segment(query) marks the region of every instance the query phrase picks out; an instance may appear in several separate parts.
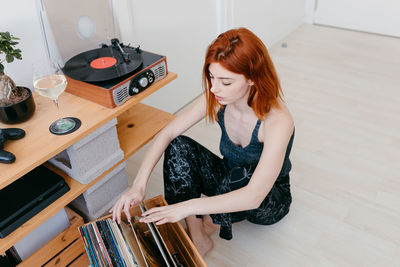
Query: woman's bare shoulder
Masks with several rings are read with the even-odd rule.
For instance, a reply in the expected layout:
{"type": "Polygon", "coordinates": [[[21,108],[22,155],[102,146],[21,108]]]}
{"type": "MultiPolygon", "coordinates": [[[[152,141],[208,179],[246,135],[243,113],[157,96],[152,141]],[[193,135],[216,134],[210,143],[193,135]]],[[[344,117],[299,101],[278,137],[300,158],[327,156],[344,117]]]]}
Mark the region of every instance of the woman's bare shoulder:
{"type": "Polygon", "coordinates": [[[293,128],[294,126],[294,121],[293,117],[286,104],[282,102],[281,102],[279,108],[272,108],[264,118],[264,122],[266,126],[277,126],[293,128]]]}
{"type": "Polygon", "coordinates": [[[270,137],[275,136],[279,136],[284,137],[284,139],[290,138],[293,132],[294,128],[294,121],[292,116],[289,110],[285,104],[282,102],[279,108],[272,108],[264,118],[261,126],[262,130],[259,136],[262,141],[270,140],[269,136],[270,137]]]}

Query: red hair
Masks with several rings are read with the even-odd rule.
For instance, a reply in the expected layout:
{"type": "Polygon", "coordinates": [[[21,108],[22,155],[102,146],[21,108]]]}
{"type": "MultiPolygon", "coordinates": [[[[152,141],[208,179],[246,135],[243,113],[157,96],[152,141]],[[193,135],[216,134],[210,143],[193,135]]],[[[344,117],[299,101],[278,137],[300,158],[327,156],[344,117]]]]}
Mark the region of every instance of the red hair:
{"type": "Polygon", "coordinates": [[[207,104],[206,116],[211,123],[217,120],[217,109],[221,106],[217,101],[211,91],[211,82],[209,70],[210,63],[218,63],[227,70],[231,72],[244,75],[247,80],[251,80],[254,84],[251,88],[247,102],[259,119],[263,119],[266,114],[270,111],[271,107],[279,107],[278,99],[282,99],[282,92],[279,80],[275,69],[266,47],[263,43],[256,35],[246,28],[237,28],[225,32],[219,35],[211,44],[207,49],[203,71],[203,86],[206,94],[207,104]]]}

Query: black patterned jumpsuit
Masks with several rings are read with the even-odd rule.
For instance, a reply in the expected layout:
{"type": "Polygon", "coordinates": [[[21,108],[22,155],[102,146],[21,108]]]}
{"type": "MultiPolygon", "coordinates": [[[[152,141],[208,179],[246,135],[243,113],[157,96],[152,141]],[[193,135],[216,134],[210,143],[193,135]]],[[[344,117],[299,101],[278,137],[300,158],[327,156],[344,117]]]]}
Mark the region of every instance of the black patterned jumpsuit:
{"type": "MultiPolygon", "coordinates": [[[[218,122],[222,131],[220,146],[221,153],[224,157],[222,159],[192,139],[182,135],[175,138],[165,150],[163,171],[164,175],[164,188],[165,198],[170,205],[176,203],[194,198],[198,198],[203,194],[207,196],[213,196],[223,194],[237,189],[247,185],[259,161],[263,148],[263,143],[258,141],[258,132],[261,121],[259,119],[253,131],[249,145],[243,148],[235,145],[229,138],[225,129],[224,120],[224,107],[218,113],[218,122]]],[[[289,179],[289,173],[291,169],[291,163],[289,158],[294,136],[294,131],[287,146],[285,158],[279,175],[270,191],[259,207],[255,209],[230,213],[210,214],[214,223],[220,225],[220,237],[228,240],[232,238],[232,224],[245,219],[255,224],[268,225],[275,223],[281,219],[288,213],[291,202],[291,197],[289,179]]]]}

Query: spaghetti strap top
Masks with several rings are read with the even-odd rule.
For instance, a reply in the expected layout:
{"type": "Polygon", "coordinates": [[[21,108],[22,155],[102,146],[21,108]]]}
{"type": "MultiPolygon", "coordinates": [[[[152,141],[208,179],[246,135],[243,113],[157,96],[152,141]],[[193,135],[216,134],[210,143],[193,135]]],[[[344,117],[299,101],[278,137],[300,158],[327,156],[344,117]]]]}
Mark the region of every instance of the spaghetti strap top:
{"type": "MultiPolygon", "coordinates": [[[[261,122],[261,120],[258,120],[253,130],[250,142],[247,146],[243,147],[237,146],[230,140],[226,130],[224,119],[225,106],[219,110],[217,114],[218,118],[218,123],[221,128],[220,151],[224,158],[227,162],[229,167],[231,168],[243,166],[251,166],[255,168],[257,165],[261,156],[265,144],[258,140],[258,134],[261,122]]],[[[287,176],[291,169],[291,163],[289,157],[293,141],[294,135],[294,131],[289,142],[287,148],[284,161],[279,176],[287,176]]]]}

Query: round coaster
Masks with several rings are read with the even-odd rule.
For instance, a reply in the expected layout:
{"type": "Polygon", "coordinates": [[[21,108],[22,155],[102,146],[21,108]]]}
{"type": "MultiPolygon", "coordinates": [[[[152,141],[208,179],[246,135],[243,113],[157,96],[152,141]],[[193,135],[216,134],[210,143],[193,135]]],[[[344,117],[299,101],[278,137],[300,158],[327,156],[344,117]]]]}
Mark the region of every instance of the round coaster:
{"type": "Polygon", "coordinates": [[[76,131],[76,130],[80,128],[81,124],[81,123],[80,119],[72,117],[67,117],[65,118],[70,119],[74,121],[75,122],[75,126],[70,130],[66,132],[64,132],[62,133],[53,131],[52,127],[51,126],[50,124],[49,130],[52,134],[59,135],[64,135],[69,134],[76,131]]]}

